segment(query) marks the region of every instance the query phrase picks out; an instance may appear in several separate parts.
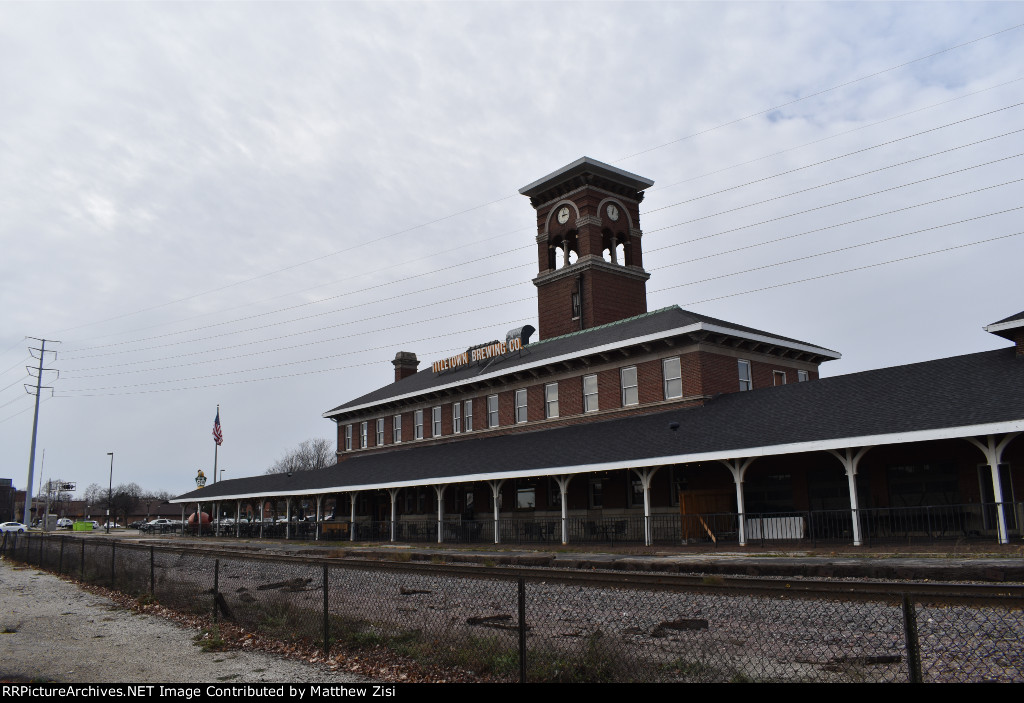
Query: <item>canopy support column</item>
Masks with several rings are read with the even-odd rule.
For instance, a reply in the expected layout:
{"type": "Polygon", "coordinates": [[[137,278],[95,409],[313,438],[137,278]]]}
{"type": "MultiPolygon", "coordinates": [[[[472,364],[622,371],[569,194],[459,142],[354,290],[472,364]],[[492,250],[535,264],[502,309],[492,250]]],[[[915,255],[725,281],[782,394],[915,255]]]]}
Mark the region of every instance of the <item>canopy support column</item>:
{"type": "Polygon", "coordinates": [[[743,484],[745,473],[756,457],[750,457],[748,458],[740,458],[728,460],[720,459],[719,461],[728,468],[734,479],[736,490],[738,518],[739,546],[746,546],[745,521],[745,511],[743,493],[743,484]]]}
{"type": "Polygon", "coordinates": [[[494,544],[500,544],[500,528],[499,505],[500,491],[505,479],[493,480],[488,481],[492,494],[494,533],[494,544]]]}
{"type": "Polygon", "coordinates": [[[853,448],[846,448],[841,453],[836,450],[827,450],[842,463],[848,479],[851,511],[852,518],[853,546],[862,546],[862,537],[859,518],[859,500],[856,488],[856,479],[859,463],[863,456],[871,447],[867,446],[857,449],[855,454],[853,448]]]}
{"type": "Polygon", "coordinates": [[[567,491],[568,485],[573,476],[571,475],[562,475],[553,477],[559,487],[560,495],[561,517],[561,540],[563,545],[568,544],[567,504],[567,491]]]}
{"type": "Polygon", "coordinates": [[[966,440],[978,448],[983,454],[990,469],[993,488],[993,499],[996,505],[997,517],[997,532],[999,544],[1008,544],[1009,540],[1007,531],[1005,509],[1003,500],[1002,485],[999,474],[999,466],[1002,462],[1002,454],[1009,442],[1020,434],[1019,432],[1005,434],[998,442],[996,435],[986,435],[984,444],[980,440],[973,437],[965,437],[966,440]]]}
{"type": "Polygon", "coordinates": [[[355,540],[356,525],[355,523],[356,517],[356,498],[358,494],[358,491],[354,491],[349,493],[350,499],[350,527],[349,531],[350,535],[350,542],[355,540]]]}
{"type": "Polygon", "coordinates": [[[447,484],[433,486],[437,497],[437,541],[439,544],[443,542],[443,520],[444,498],[444,494],[447,484]]]}
{"type": "Polygon", "coordinates": [[[390,529],[390,542],[396,542],[396,514],[397,498],[400,488],[390,488],[389,491],[391,499],[390,522],[391,520],[390,529]]]}
{"type": "Polygon", "coordinates": [[[651,546],[653,541],[651,527],[650,502],[650,486],[654,475],[660,467],[648,467],[641,469],[631,469],[639,478],[642,484],[644,500],[644,522],[645,546],[651,546]]]}

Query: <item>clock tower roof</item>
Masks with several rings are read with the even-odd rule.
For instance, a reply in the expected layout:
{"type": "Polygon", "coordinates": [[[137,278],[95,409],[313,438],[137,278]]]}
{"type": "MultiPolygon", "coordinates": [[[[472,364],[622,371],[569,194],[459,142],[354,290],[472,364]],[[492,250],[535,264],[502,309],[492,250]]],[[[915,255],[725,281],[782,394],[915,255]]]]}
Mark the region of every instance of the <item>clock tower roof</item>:
{"type": "Polygon", "coordinates": [[[518,193],[531,198],[535,207],[542,202],[582,185],[595,185],[637,200],[642,200],[642,191],[652,186],[654,182],[648,179],[589,157],[585,156],[521,188],[518,193]]]}

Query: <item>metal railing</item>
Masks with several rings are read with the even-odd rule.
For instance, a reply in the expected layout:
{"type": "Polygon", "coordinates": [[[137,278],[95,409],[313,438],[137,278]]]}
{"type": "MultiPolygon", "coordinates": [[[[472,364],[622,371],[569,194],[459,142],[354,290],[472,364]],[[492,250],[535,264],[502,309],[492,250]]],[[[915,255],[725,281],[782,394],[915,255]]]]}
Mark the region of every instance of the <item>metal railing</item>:
{"type": "Polygon", "coordinates": [[[937,682],[1024,681],[1024,660],[1020,655],[1020,634],[1024,629],[1024,587],[927,587],[923,584],[885,584],[885,590],[847,581],[838,590],[819,584],[767,580],[591,574],[391,562],[341,561],[128,543],[101,537],[5,535],[0,547],[5,557],[159,602],[166,607],[206,616],[211,633],[221,620],[265,636],[323,648],[327,657],[383,647],[421,666],[458,669],[486,681],[689,682],[745,681],[790,682],[932,681],[937,682]]]}
{"type": "MultiPolygon", "coordinates": [[[[950,541],[997,541],[999,504],[987,504],[870,508],[856,511],[861,544],[923,544],[950,541]]],[[[433,543],[438,541],[438,523],[435,516],[403,516],[394,522],[358,517],[354,523],[344,520],[317,523],[310,521],[248,523],[220,527],[219,535],[282,539],[321,540],[390,541],[433,543]]],[[[855,531],[853,514],[849,509],[775,512],[745,512],[742,517],[742,531],[747,544],[767,546],[794,544],[853,544],[855,531]]],[[[441,542],[458,544],[495,543],[495,528],[501,544],[562,543],[563,521],[559,516],[523,516],[471,520],[446,517],[441,524],[441,542]]],[[[738,513],[684,514],[656,514],[649,517],[650,543],[671,545],[736,546],[741,538],[741,517],[738,513]]],[[[564,519],[568,544],[645,544],[645,518],[641,515],[602,516],[576,513],[564,519]]],[[[1024,502],[1002,503],[1009,538],[1021,537],[1024,520],[1024,502]]],[[[201,535],[214,534],[215,527],[204,524],[201,535]]],[[[194,525],[184,527],[185,534],[196,534],[194,525]]],[[[178,527],[165,530],[172,533],[183,529],[178,527]]]]}

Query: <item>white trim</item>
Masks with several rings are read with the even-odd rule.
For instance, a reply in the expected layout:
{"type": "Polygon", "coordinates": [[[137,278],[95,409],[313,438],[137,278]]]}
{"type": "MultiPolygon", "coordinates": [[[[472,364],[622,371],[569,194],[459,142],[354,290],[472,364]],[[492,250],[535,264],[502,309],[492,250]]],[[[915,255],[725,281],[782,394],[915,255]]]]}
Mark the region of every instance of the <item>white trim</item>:
{"type": "MultiPolygon", "coordinates": [[[[724,334],[741,337],[754,341],[765,343],[836,359],[840,359],[842,355],[831,350],[763,335],[755,334],[730,328],[703,322],[699,322],[690,325],[614,342],[599,346],[577,350],[570,353],[526,363],[437,386],[432,386],[408,393],[384,398],[357,406],[345,407],[324,413],[322,417],[326,418],[376,407],[383,403],[394,402],[418,397],[428,393],[437,392],[500,377],[510,373],[543,367],[575,359],[581,356],[615,350],[626,346],[655,341],[669,337],[701,331],[724,334]]],[[[530,349],[527,344],[523,349],[530,349]]]]}
{"type": "MultiPolygon", "coordinates": [[[[750,458],[868,446],[876,446],[947,439],[955,439],[1013,432],[1024,432],[1024,419],[1018,420],[898,433],[860,436],[756,447],[752,447],[608,462],[571,466],[553,466],[544,468],[438,477],[408,481],[396,481],[293,491],[278,491],[214,496],[207,500],[251,499],[264,497],[311,496],[328,493],[343,493],[399,487],[426,486],[560,475],[572,475],[592,472],[661,466],[671,464],[750,458]]],[[[171,504],[196,502],[197,496],[186,499],[169,500],[171,504]]]]}
{"type": "Polygon", "coordinates": [[[1019,319],[998,323],[994,323],[984,327],[983,330],[990,333],[994,333],[1005,330],[1024,327],[1024,319],[1019,319]]]}

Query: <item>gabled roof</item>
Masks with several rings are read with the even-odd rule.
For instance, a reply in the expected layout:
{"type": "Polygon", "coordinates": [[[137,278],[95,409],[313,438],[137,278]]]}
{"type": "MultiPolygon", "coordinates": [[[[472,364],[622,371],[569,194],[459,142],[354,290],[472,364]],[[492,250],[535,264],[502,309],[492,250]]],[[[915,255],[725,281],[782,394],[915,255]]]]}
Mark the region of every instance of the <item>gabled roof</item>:
{"type": "Polygon", "coordinates": [[[1021,312],[993,323],[985,327],[984,330],[1002,337],[1013,340],[1014,336],[1013,330],[1017,330],[1024,327],[1024,311],[1021,312]]]}
{"type": "Polygon", "coordinates": [[[818,359],[839,359],[839,353],[808,343],[687,311],[675,305],[630,318],[529,344],[520,351],[435,374],[429,367],[403,379],[385,386],[339,406],[322,414],[328,418],[348,412],[371,408],[381,403],[412,398],[427,392],[458,386],[468,382],[494,378],[508,373],[619,348],[625,345],[653,341],[682,334],[715,333],[744,338],[804,352],[818,359]]]}
{"type": "Polygon", "coordinates": [[[440,444],[413,446],[389,452],[360,454],[325,470],[284,475],[268,475],[223,481],[177,498],[176,502],[278,495],[305,495],[341,491],[586,472],[732,458],[749,457],[1024,431],[1024,362],[1009,348],[750,391],[724,394],[702,406],[514,434],[486,436],[440,444]]]}

